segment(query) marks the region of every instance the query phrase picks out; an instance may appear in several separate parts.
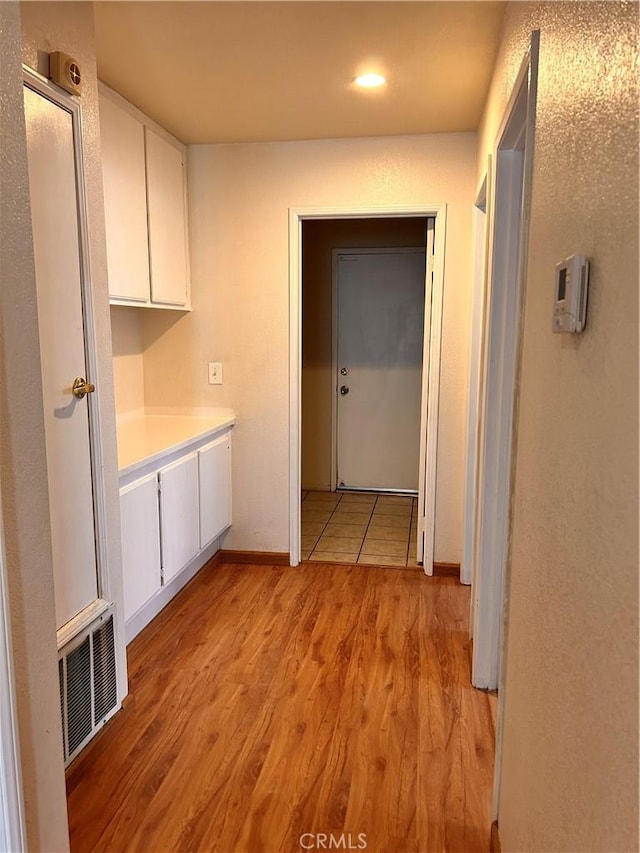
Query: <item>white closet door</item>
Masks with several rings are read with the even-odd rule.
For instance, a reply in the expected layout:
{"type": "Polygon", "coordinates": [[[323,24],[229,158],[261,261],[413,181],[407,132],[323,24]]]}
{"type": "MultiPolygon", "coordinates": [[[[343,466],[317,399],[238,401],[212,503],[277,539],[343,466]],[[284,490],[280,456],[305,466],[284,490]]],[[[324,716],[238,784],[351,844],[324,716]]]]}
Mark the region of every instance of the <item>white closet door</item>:
{"type": "MultiPolygon", "coordinates": [[[[88,398],[77,399],[71,391],[75,377],[89,378],[86,372],[77,191],[72,116],[69,112],[25,86],[24,91],[30,189],[43,389],[44,417],[54,576],[56,622],[59,629],[98,597],[97,566],[89,424],[88,398]]],[[[12,381],[21,381],[18,375],[12,381]]]]}
{"type": "Polygon", "coordinates": [[[231,523],[231,441],[230,434],[225,434],[198,452],[199,470],[200,518],[200,547],[203,548],[224,531],[231,523]]]}
{"type": "Polygon", "coordinates": [[[151,264],[151,291],[153,301],[183,306],[187,300],[187,263],[185,239],[186,213],[184,203],[184,177],[182,153],[146,126],[145,130],[146,140],[149,245],[151,264]]]}
{"type": "Polygon", "coordinates": [[[161,529],[163,580],[165,584],[181,571],[199,551],[198,460],[196,452],[164,468],[159,472],[161,491],[161,529]]]}
{"type": "Polygon", "coordinates": [[[147,231],[147,214],[144,129],[142,124],[103,94],[99,100],[102,161],[104,192],[109,294],[113,297],[144,302],[150,299],[149,253],[147,231]]]}
{"type": "Polygon", "coordinates": [[[155,473],[120,490],[122,553],[124,596],[124,615],[127,620],[138,611],[161,587],[160,530],[157,475],[155,473]]]}

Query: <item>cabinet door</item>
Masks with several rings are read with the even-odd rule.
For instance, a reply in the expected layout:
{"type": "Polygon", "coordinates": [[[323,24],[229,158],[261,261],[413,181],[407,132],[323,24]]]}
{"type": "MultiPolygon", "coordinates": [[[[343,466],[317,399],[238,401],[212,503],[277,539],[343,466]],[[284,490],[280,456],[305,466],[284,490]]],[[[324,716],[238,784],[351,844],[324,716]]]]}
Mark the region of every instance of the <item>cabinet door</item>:
{"type": "Polygon", "coordinates": [[[105,210],[105,217],[109,294],[113,298],[147,302],[150,298],[149,255],[147,229],[147,211],[145,165],[144,129],[141,123],[107,97],[101,95],[99,101],[100,124],[105,210]]]}
{"type": "Polygon", "coordinates": [[[120,498],[124,595],[124,615],[126,620],[138,611],[161,587],[160,533],[157,476],[153,474],[121,489],[120,498]]]}
{"type": "Polygon", "coordinates": [[[151,295],[154,302],[185,306],[187,299],[186,220],[183,158],[182,152],[146,126],[147,187],[149,242],[151,273],[151,295]]]}
{"type": "Polygon", "coordinates": [[[159,473],[161,492],[160,504],[163,580],[165,584],[173,577],[180,572],[199,551],[198,471],[197,453],[193,453],[162,469],[159,473]]]}
{"type": "Polygon", "coordinates": [[[200,510],[200,546],[202,549],[227,528],[231,523],[231,435],[227,433],[198,451],[200,510]]]}

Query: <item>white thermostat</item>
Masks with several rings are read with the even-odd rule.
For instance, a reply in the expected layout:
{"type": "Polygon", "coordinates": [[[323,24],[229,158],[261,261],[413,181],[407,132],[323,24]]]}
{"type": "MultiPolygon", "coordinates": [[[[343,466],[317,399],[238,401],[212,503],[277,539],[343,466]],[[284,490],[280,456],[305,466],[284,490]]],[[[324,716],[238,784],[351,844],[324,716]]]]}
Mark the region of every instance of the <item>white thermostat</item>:
{"type": "Polygon", "coordinates": [[[576,254],[556,264],[555,293],[552,332],[582,332],[585,327],[588,295],[589,262],[584,255],[576,254]]]}

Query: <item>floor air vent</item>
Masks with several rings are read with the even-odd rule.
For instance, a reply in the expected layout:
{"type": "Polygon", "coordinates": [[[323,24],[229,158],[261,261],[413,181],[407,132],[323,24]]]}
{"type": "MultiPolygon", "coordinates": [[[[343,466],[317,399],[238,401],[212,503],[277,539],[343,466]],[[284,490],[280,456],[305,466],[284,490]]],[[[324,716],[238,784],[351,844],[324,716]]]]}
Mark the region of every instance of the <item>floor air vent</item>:
{"type": "Polygon", "coordinates": [[[109,610],[60,650],[59,673],[65,766],[69,764],[97,731],[118,708],[114,622],[113,611],[109,610]]]}

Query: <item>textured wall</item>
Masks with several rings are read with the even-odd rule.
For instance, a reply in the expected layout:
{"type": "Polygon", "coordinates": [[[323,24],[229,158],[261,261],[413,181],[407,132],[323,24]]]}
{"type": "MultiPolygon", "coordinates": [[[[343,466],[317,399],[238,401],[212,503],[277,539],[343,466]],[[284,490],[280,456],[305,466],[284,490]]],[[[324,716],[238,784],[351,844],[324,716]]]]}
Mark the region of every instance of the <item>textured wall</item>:
{"type": "Polygon", "coordinates": [[[332,402],[335,384],[332,373],[332,248],[405,247],[426,246],[426,221],[422,218],[410,219],[348,220],[316,220],[303,223],[303,292],[302,417],[302,488],[329,489],[331,481],[331,434],[332,402]]]}
{"type": "Polygon", "coordinates": [[[503,40],[480,137],[479,175],[495,134],[532,30],[540,28],[540,69],[517,447],[501,788],[499,819],[503,849],[511,851],[637,851],[638,847],[638,181],[637,3],[515,3],[508,6],[503,40]],[[591,284],[587,330],[580,336],[554,335],[550,332],[555,262],[577,251],[591,258],[591,284]]]}
{"type": "Polygon", "coordinates": [[[139,313],[145,309],[117,306],[112,306],[110,311],[112,336],[113,372],[116,414],[121,414],[139,409],[144,407],[144,372],[142,319],[139,313]]]}
{"type": "MultiPolygon", "coordinates": [[[[97,92],[91,3],[22,3],[22,34],[16,4],[0,3],[2,74],[2,155],[0,163],[2,182],[2,216],[0,227],[2,254],[2,478],[3,524],[6,536],[11,618],[15,660],[28,842],[29,850],[60,851],[68,847],[56,658],[55,629],[40,366],[22,93],[22,62],[46,73],[46,52],[57,48],[76,56],[83,67],[85,88],[82,100],[92,283],[99,362],[96,379],[103,418],[103,460],[107,490],[107,525],[105,538],[109,556],[111,598],[121,602],[121,584],[115,426],[99,141],[97,131],[97,92]]],[[[121,653],[120,666],[123,673],[125,658],[121,653]]]]}
{"type": "Polygon", "coordinates": [[[289,548],[288,462],[289,446],[289,347],[288,212],[290,207],[448,203],[442,380],[447,392],[441,402],[440,416],[451,428],[440,436],[440,464],[446,480],[438,497],[448,504],[447,489],[454,493],[451,530],[441,530],[438,559],[456,561],[460,557],[462,486],[471,257],[470,237],[476,134],[441,135],[292,143],[197,146],[189,148],[189,199],[193,312],[180,318],[163,311],[144,318],[145,354],[145,399],[148,406],[232,406],[239,414],[234,435],[234,524],[225,541],[225,547],[286,552],[289,548]],[[224,365],[224,386],[207,386],[206,361],[221,360],[224,365]]]}
{"type": "Polygon", "coordinates": [[[21,30],[18,4],[0,3],[0,304],[0,460],[4,532],[20,745],[28,849],[35,851],[67,850],[68,842],[56,657],[54,599],[48,499],[46,489],[46,465],[34,263],[33,259],[22,83],[21,30]]]}

